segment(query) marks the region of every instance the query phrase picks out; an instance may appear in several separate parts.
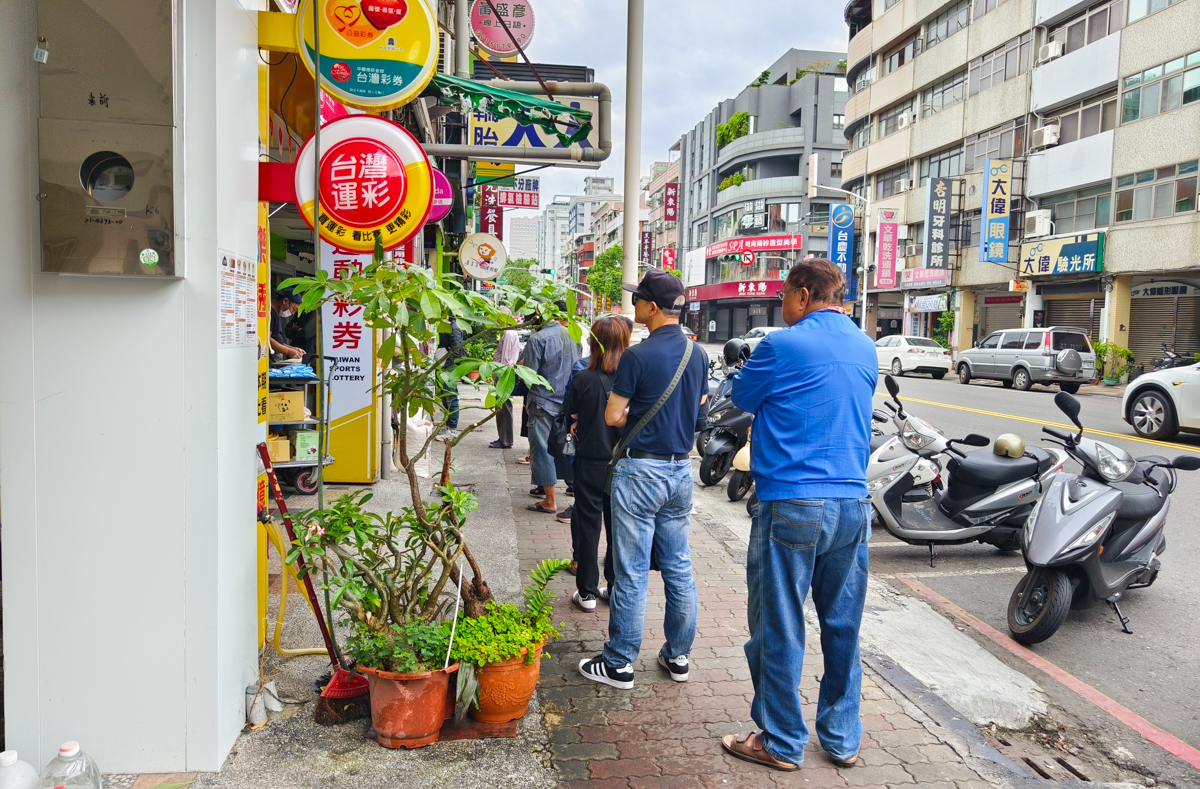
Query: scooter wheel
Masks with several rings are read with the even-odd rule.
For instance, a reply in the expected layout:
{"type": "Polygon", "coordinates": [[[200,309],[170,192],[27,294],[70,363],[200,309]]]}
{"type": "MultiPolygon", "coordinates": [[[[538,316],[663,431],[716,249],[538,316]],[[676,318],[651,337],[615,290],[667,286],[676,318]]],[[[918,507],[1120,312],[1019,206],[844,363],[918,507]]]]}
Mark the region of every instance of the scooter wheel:
{"type": "Polygon", "coordinates": [[[727,489],[727,493],[730,500],[735,502],[743,499],[750,490],[753,484],[753,480],[749,471],[734,470],[730,478],[727,489]]]}
{"type": "Polygon", "coordinates": [[[719,484],[728,472],[732,459],[732,453],[705,455],[700,466],[699,475],[701,482],[706,486],[711,486],[719,484]]]}
{"type": "Polygon", "coordinates": [[[317,481],[318,469],[314,467],[302,469],[296,476],[293,484],[298,493],[305,495],[311,495],[317,492],[318,486],[317,481]]]}
{"type": "Polygon", "coordinates": [[[747,513],[750,517],[754,517],[754,508],[758,503],[757,495],[755,491],[752,491],[750,495],[746,500],[746,507],[747,513]]]}
{"type": "Polygon", "coordinates": [[[712,434],[713,430],[709,428],[696,433],[695,446],[697,453],[701,458],[705,458],[705,448],[712,434]]]}
{"type": "Polygon", "coordinates": [[[1027,591],[1029,573],[1024,576],[1014,590],[1009,602],[1007,620],[1011,636],[1021,644],[1030,645],[1045,641],[1053,635],[1065,620],[1070,609],[1074,590],[1070,578],[1059,570],[1045,569],[1039,575],[1036,588],[1027,591]]]}

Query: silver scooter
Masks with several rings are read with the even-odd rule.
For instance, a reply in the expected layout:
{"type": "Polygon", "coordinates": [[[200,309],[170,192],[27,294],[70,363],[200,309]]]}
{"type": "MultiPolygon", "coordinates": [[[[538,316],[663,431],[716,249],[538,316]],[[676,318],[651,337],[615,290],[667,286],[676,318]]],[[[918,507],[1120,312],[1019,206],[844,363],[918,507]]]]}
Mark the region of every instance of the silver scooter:
{"type": "Polygon", "coordinates": [[[1058,392],[1054,402],[1080,430],[1073,436],[1044,426],[1042,430],[1084,467],[1081,474],[1059,473],[1029,515],[1022,536],[1027,574],[1017,583],[1008,606],[1008,624],[1012,637],[1022,644],[1034,644],[1050,638],[1064,622],[1069,609],[1098,599],[1114,609],[1125,633],[1130,633],[1129,620],[1120,610],[1119,601],[1126,590],[1149,587],[1160,572],[1159,558],[1166,548],[1164,526],[1177,480],[1175,470],[1200,470],[1200,458],[1184,455],[1171,461],[1157,455],[1135,459],[1121,447],[1083,437],[1079,402],[1068,393],[1058,392]]]}
{"type": "Polygon", "coordinates": [[[936,546],[980,542],[1008,551],[1020,548],[1020,532],[1034,503],[1038,500],[1051,477],[1062,469],[1067,457],[1063,451],[1032,448],[1016,459],[988,452],[962,452],[956,445],[982,447],[991,443],[987,437],[972,433],[961,439],[949,439],[927,422],[907,412],[898,398],[899,387],[890,375],[885,377],[885,385],[893,401],[886,403],[893,411],[899,432],[871,451],[867,473],[869,494],[879,521],[890,534],[905,543],[929,546],[931,568],[936,565],[936,546]],[[917,487],[913,476],[919,462],[943,454],[947,455],[944,489],[936,485],[932,493],[917,487]]]}

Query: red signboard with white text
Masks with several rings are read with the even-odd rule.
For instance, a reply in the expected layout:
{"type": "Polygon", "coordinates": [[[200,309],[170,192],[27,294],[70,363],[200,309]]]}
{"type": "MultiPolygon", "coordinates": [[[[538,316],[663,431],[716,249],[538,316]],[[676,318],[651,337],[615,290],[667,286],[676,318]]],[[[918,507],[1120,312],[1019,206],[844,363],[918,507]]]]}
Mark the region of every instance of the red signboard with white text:
{"type": "Polygon", "coordinates": [[[498,192],[498,204],[503,207],[520,208],[531,208],[536,209],[540,207],[539,202],[539,194],[535,192],[529,192],[507,189],[500,189],[498,192]]]}
{"type": "Polygon", "coordinates": [[[686,298],[688,302],[695,302],[734,298],[775,298],[776,294],[783,289],[785,283],[781,280],[773,281],[746,281],[730,282],[691,287],[686,290],[686,298]]]}
{"type": "Polygon", "coordinates": [[[676,266],[676,250],[673,248],[664,248],[662,251],[662,258],[661,267],[665,270],[675,270],[676,266]]]}
{"type": "Polygon", "coordinates": [[[664,221],[673,222],[678,221],[678,192],[679,184],[676,182],[669,182],[664,187],[664,221]]]}
{"type": "Polygon", "coordinates": [[[708,245],[705,250],[706,259],[728,254],[740,254],[744,252],[786,251],[802,249],[803,239],[799,233],[794,235],[772,236],[744,237],[734,238],[708,245]]]}

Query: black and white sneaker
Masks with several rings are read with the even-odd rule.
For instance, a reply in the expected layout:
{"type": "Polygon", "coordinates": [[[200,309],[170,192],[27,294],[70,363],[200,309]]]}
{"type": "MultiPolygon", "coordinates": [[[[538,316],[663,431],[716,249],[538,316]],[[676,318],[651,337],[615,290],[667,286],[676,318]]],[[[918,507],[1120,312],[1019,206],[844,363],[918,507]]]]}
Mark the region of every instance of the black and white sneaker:
{"type": "Polygon", "coordinates": [[[595,682],[608,685],[620,689],[632,689],[634,685],[634,674],[632,665],[628,664],[621,668],[614,668],[607,663],[602,654],[593,658],[581,660],[578,669],[580,674],[586,678],[595,682]]]}
{"type": "Polygon", "coordinates": [[[677,682],[684,682],[688,680],[689,674],[689,658],[685,655],[669,659],[660,653],[658,656],[658,664],[669,672],[672,679],[677,682]]]}
{"type": "Polygon", "coordinates": [[[607,604],[609,602],[610,594],[610,588],[606,586],[599,589],[599,599],[607,604]]]}
{"type": "Polygon", "coordinates": [[[579,591],[575,591],[572,598],[572,602],[581,609],[588,612],[596,611],[597,602],[595,597],[591,595],[583,596],[579,591]]]}

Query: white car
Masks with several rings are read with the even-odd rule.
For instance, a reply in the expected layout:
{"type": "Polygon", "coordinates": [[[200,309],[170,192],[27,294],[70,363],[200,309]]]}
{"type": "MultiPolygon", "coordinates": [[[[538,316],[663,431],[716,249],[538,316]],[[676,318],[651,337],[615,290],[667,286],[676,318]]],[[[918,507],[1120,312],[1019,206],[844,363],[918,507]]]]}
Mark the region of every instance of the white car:
{"type": "Polygon", "coordinates": [[[916,336],[891,335],[880,339],[876,343],[879,370],[887,371],[896,376],[901,376],[908,372],[929,373],[936,379],[942,379],[953,367],[951,353],[936,342],[927,338],[916,336]]]}
{"type": "Polygon", "coordinates": [[[1195,364],[1184,367],[1179,367],[1142,374],[1128,384],[1122,401],[1122,416],[1139,435],[1156,440],[1172,440],[1179,432],[1200,433],[1200,365],[1195,364]]]}
{"type": "Polygon", "coordinates": [[[784,327],[777,327],[765,326],[763,327],[757,327],[750,330],[743,336],[744,341],[746,342],[752,352],[759,342],[769,334],[784,327]]]}

